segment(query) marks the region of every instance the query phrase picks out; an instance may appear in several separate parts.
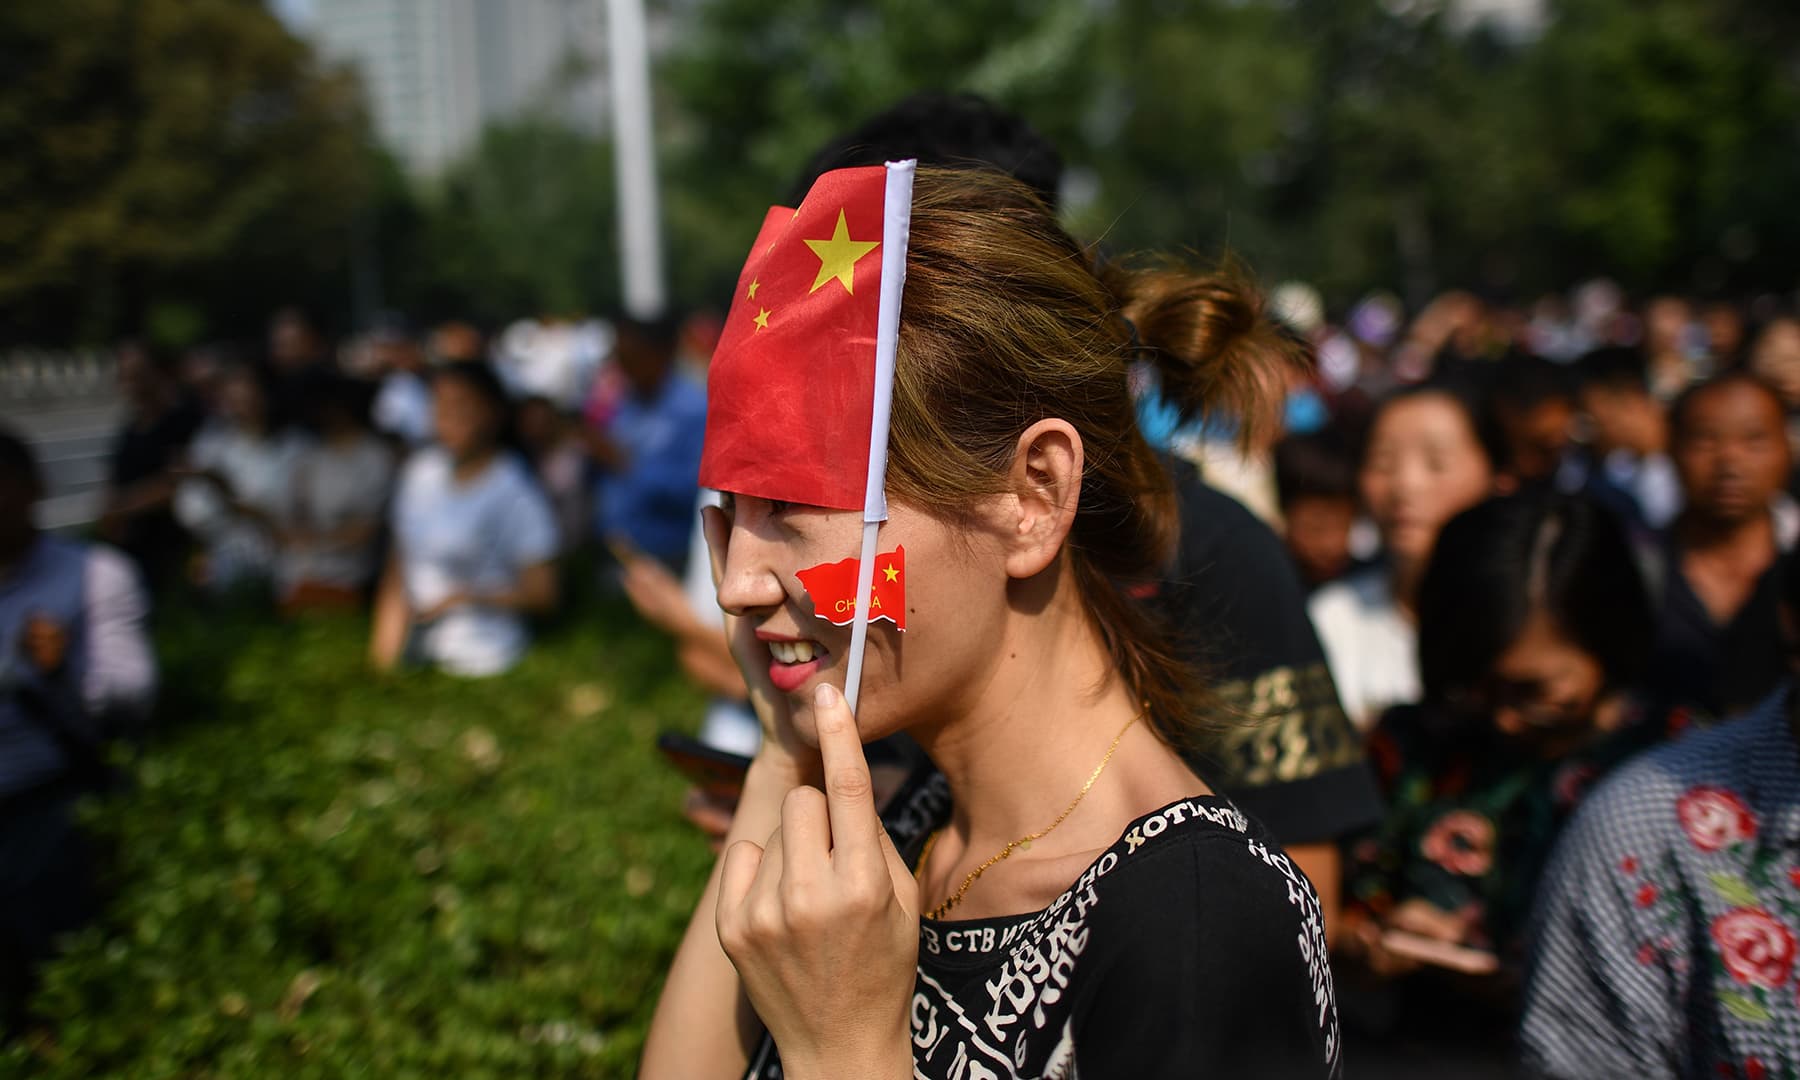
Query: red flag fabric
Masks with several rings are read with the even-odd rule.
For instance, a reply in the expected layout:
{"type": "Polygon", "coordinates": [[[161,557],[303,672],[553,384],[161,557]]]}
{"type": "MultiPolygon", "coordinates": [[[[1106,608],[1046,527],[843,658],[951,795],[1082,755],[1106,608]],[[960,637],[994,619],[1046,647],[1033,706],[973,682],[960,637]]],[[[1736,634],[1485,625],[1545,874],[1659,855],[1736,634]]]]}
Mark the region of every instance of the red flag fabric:
{"type": "Polygon", "coordinates": [[[886,181],[886,168],[875,166],[831,171],[819,177],[797,210],[771,208],[739,278],[737,291],[709,369],[707,422],[699,483],[722,491],[835,509],[863,509],[869,464],[886,181]]]}
{"type": "MultiPolygon", "coordinates": [[[[812,599],[816,615],[838,626],[851,624],[855,614],[857,576],[860,561],[853,557],[798,571],[797,576],[812,599]]],[[[877,556],[869,618],[871,622],[886,618],[904,632],[906,618],[904,562],[904,547],[899,545],[893,552],[877,556]]]]}

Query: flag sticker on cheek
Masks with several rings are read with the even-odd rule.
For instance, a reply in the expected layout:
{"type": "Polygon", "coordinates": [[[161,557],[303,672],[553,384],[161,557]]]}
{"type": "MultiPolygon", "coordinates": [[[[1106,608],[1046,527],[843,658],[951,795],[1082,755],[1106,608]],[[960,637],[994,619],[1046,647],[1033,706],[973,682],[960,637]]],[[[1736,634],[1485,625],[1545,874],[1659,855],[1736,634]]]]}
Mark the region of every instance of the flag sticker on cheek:
{"type": "MultiPolygon", "coordinates": [[[[854,620],[859,559],[854,557],[797,571],[797,576],[812,600],[816,616],[838,626],[848,625],[854,620]]],[[[876,557],[869,620],[887,619],[903,632],[906,627],[904,546],[876,557]]]]}

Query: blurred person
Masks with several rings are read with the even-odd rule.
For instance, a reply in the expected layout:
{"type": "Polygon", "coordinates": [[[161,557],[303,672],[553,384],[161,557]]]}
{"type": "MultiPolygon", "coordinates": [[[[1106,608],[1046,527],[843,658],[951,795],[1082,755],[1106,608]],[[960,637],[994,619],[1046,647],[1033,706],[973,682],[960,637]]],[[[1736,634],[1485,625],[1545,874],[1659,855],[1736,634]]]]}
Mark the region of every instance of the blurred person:
{"type": "Polygon", "coordinates": [[[1652,392],[1662,401],[1672,401],[1690,386],[1708,373],[1696,359],[1696,329],[1694,325],[1691,305],[1681,297],[1665,295],[1653,298],[1644,308],[1644,348],[1648,361],[1652,392]]]}
{"type": "Polygon", "coordinates": [[[495,351],[496,370],[514,397],[543,396],[556,403],[559,409],[573,411],[580,408],[594,378],[615,346],[614,329],[598,319],[575,320],[551,313],[535,319],[522,319],[510,325],[497,341],[495,351]]]}
{"type": "Polygon", "coordinates": [[[280,550],[276,574],[279,602],[289,614],[317,609],[342,610],[360,608],[375,577],[377,549],[394,475],[394,456],[387,444],[370,431],[367,421],[367,395],[362,384],[338,375],[320,375],[312,382],[305,406],[307,422],[314,436],[297,454],[279,521],[280,550]]]}
{"type": "Polygon", "coordinates": [[[316,320],[302,308],[294,306],[280,308],[271,316],[268,333],[268,355],[270,368],[277,382],[285,383],[297,376],[303,376],[315,370],[329,365],[330,357],[325,339],[316,320]]]}
{"type": "Polygon", "coordinates": [[[373,406],[372,419],[375,429],[409,450],[428,444],[433,436],[433,409],[425,353],[404,316],[390,312],[378,317],[367,339],[373,368],[379,383],[373,406]]]}
{"type": "MultiPolygon", "coordinates": [[[[920,170],[914,190],[888,468],[886,539],[906,546],[905,634],[876,625],[854,717],[841,694],[850,631],[818,620],[795,572],[856,549],[865,467],[822,461],[761,377],[797,362],[850,364],[848,333],[794,323],[755,339],[741,290],[715,365],[708,434],[708,485],[728,492],[726,512],[707,511],[721,604],[735,621],[730,637],[765,726],[725,852],[677,953],[646,1042],[642,1076],[968,1076],[981,1061],[1018,1075],[1342,1075],[1322,929],[1311,887],[1257,824],[1209,791],[1171,746],[1191,715],[1183,671],[1123,591],[1122,581],[1156,575],[1174,540],[1175,492],[1136,426],[1125,373],[1132,340],[1120,304],[1192,412],[1264,385],[1251,372],[1289,348],[1257,314],[1260,304],[1229,277],[1097,277],[1088,257],[1023,185],[980,169],[920,170]],[[913,735],[935,763],[883,824],[860,743],[901,730],[913,735]],[[1050,994],[1025,977],[1004,1020],[978,1031],[953,1019],[986,1011],[1028,951],[1058,973],[1050,994]],[[783,469],[756,494],[737,489],[759,466],[783,469]],[[760,363],[746,340],[784,350],[760,363]]],[[[809,195],[785,238],[797,262],[812,257],[796,233],[823,228],[837,205],[809,195]]],[[[880,181],[879,175],[830,173],[819,183],[880,181]]]]}
{"type": "Polygon", "coordinates": [[[528,638],[525,617],[552,612],[559,598],[555,560],[558,544],[554,513],[526,465],[509,445],[510,408],[505,390],[491,367],[458,362],[436,368],[433,380],[436,444],[415,453],[403,467],[391,510],[393,548],[377,594],[370,657],[379,669],[389,669],[404,661],[432,665],[462,677],[492,676],[510,668],[523,656],[528,638]]]}
{"type": "Polygon", "coordinates": [[[1352,566],[1351,535],[1358,513],[1356,465],[1348,444],[1333,428],[1310,435],[1289,435],[1275,446],[1274,467],[1285,528],[1284,541],[1308,591],[1342,576],[1352,566]]]}
{"type": "MultiPolygon", "coordinates": [[[[1608,512],[1588,500],[1538,490],[1489,500],[1459,515],[1442,529],[1417,599],[1423,702],[1388,710],[1370,739],[1390,807],[1382,825],[1348,845],[1345,930],[1339,937],[1339,968],[1349,985],[1347,1014],[1370,1021],[1360,1060],[1377,1075],[1404,1049],[1505,1058],[1516,1015],[1512,994],[1522,967],[1529,909],[1558,831],[1599,775],[1662,735],[1662,723],[1641,692],[1651,632],[1651,605],[1622,528],[1608,512]],[[1469,952],[1439,960],[1414,945],[1446,944],[1469,952]]],[[[1443,1075],[1461,1075],[1443,1060],[1443,1075]]]]}
{"type": "Polygon", "coordinates": [[[1680,481],[1668,452],[1667,408],[1651,394],[1643,354],[1633,347],[1609,346],[1584,355],[1577,367],[1578,403],[1590,436],[1584,449],[1570,457],[1557,485],[1564,491],[1584,491],[1629,524],[1638,534],[1659,534],[1680,510],[1682,499],[1680,481]]]}
{"type": "Polygon", "coordinates": [[[182,392],[173,358],[135,340],[120,344],[117,354],[117,381],[126,412],[125,424],[115,437],[109,455],[108,478],[97,535],[130,555],[147,581],[157,586],[179,573],[189,540],[172,513],[172,499],[177,485],[176,470],[184,463],[190,442],[206,417],[196,404],[182,392]]]}
{"type": "Polygon", "coordinates": [[[1571,444],[1572,430],[1576,414],[1574,394],[1565,369],[1545,359],[1514,353],[1502,359],[1492,376],[1489,400],[1495,427],[1504,447],[1500,471],[1515,489],[1549,482],[1555,477],[1571,444]]]}
{"type": "MultiPolygon", "coordinates": [[[[277,556],[277,540],[295,466],[304,447],[303,437],[289,429],[278,414],[271,375],[262,369],[245,366],[228,371],[221,384],[220,412],[195,436],[174,502],[176,516],[201,545],[194,573],[197,582],[216,592],[265,585],[273,580],[277,556]]],[[[304,382],[296,378],[292,388],[297,397],[304,382]]]]}
{"type": "Polygon", "coordinates": [[[1533,919],[1533,942],[1520,1031],[1524,1062],[1534,1076],[1570,1080],[1599,1076],[1769,1078],[1800,1075],[1800,1006],[1795,983],[1796,933],[1800,933],[1800,722],[1791,673],[1800,655],[1794,632],[1800,625],[1800,572],[1784,575],[1782,633],[1791,676],[1743,717],[1657,748],[1625,765],[1587,800],[1558,843],[1533,919]]]}
{"type": "Polygon", "coordinates": [[[590,453],[599,471],[595,484],[595,534],[610,541],[622,541],[660,561],[678,575],[685,567],[696,499],[706,410],[705,388],[675,367],[676,329],[672,320],[643,321],[624,317],[617,324],[616,364],[627,389],[606,426],[585,431],[590,453]]]}
{"type": "MultiPolygon", "coordinates": [[[[1767,321],[1760,329],[1748,354],[1748,369],[1776,389],[1783,401],[1787,417],[1786,431],[1791,453],[1800,462],[1800,320],[1790,315],[1779,315],[1767,321]]],[[[1789,481],[1789,492],[1800,493],[1800,475],[1789,481]]]]}
{"type": "Polygon", "coordinates": [[[554,509],[563,552],[572,550],[587,530],[590,517],[587,449],[576,423],[547,398],[535,394],[518,402],[514,409],[515,425],[520,447],[554,509]]]}
{"type": "Polygon", "coordinates": [[[1414,606],[1416,593],[1440,528],[1452,517],[1488,496],[1496,486],[1495,454],[1478,410],[1461,391],[1442,383],[1427,383],[1394,393],[1377,409],[1362,456],[1358,479],[1364,507],[1381,534],[1384,562],[1326,586],[1313,595],[1308,606],[1346,712],[1359,730],[1368,731],[1388,706],[1417,702],[1420,693],[1414,606]]]}
{"type": "Polygon", "coordinates": [[[1779,395],[1753,375],[1734,371],[1696,386],[1678,399],[1671,414],[1671,452],[1685,492],[1686,506],[1672,527],[1665,547],[1652,688],[1671,706],[1692,708],[1702,719],[1716,719],[1746,709],[1770,693],[1787,669],[1779,632],[1780,553],[1793,549],[1800,527],[1790,502],[1781,497],[1791,464],[1779,395]]]}
{"type": "Polygon", "coordinates": [[[1724,371],[1739,366],[1743,358],[1746,342],[1746,328],[1742,309],[1736,304],[1722,299],[1707,303],[1699,319],[1711,370],[1724,371]]]}
{"type": "Polygon", "coordinates": [[[43,493],[37,465],[27,445],[17,436],[0,430],[0,1024],[23,1009],[33,966],[49,954],[53,937],[80,924],[96,911],[91,856],[74,814],[74,802],[104,779],[103,747],[109,739],[135,732],[147,713],[156,689],[156,665],[145,627],[148,601],[130,561],[113,548],[74,541],[35,529],[32,509],[43,493]]]}
{"type": "Polygon", "coordinates": [[[428,343],[428,358],[431,363],[484,362],[487,357],[487,345],[482,331],[471,323],[454,320],[437,325],[430,333],[428,343]]]}

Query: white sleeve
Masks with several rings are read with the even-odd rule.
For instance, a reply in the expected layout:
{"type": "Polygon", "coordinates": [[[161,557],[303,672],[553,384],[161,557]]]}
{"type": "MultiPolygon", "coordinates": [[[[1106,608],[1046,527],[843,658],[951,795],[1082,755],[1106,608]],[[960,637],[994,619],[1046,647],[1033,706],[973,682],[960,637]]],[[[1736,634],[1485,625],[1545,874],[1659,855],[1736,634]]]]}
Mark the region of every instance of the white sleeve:
{"type": "Polygon", "coordinates": [[[559,550],[558,529],[553,510],[538,484],[520,470],[518,477],[518,490],[511,502],[506,538],[508,562],[515,567],[526,567],[547,561],[555,557],[559,550]]]}
{"type": "Polygon", "coordinates": [[[103,545],[91,548],[85,567],[87,667],[81,692],[90,714],[125,713],[141,715],[148,712],[157,690],[157,666],[146,628],[149,604],[132,564],[120,553],[103,545]]]}

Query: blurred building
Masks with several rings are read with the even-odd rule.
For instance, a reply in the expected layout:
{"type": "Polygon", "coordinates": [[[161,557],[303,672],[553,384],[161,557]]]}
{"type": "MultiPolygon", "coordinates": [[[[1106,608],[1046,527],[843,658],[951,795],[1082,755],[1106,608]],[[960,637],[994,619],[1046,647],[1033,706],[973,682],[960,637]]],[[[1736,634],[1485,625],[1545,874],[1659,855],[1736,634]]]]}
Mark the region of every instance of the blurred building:
{"type": "Polygon", "coordinates": [[[536,110],[579,128],[603,127],[606,107],[604,0],[296,0],[283,0],[277,7],[297,32],[310,38],[326,58],[354,65],[364,81],[377,130],[384,142],[417,175],[435,174],[471,148],[488,122],[536,110]]]}

